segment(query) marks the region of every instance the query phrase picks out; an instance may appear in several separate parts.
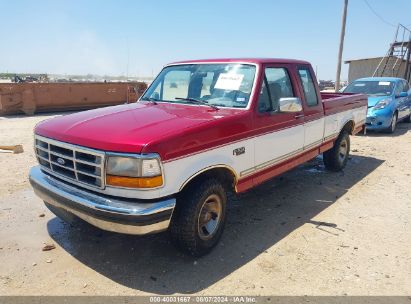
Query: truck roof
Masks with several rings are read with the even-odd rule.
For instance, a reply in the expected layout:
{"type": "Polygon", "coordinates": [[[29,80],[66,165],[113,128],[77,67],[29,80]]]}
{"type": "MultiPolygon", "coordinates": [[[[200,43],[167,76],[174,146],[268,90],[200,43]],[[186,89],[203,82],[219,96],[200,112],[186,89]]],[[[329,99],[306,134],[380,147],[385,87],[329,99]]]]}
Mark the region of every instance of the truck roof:
{"type": "Polygon", "coordinates": [[[248,63],[256,64],[279,63],[283,63],[306,64],[310,64],[309,62],[305,61],[292,59],[276,58],[218,58],[214,59],[206,59],[190,60],[174,62],[168,65],[179,64],[202,63],[210,63],[234,62],[248,63]]]}

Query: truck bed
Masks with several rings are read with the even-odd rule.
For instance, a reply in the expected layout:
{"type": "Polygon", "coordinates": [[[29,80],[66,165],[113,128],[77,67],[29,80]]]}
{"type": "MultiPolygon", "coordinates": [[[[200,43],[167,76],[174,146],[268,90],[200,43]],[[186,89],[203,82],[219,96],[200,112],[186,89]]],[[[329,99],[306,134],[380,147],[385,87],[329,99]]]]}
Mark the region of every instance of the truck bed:
{"type": "Polygon", "coordinates": [[[323,102],[325,115],[330,115],[359,107],[363,107],[368,105],[368,100],[367,95],[363,94],[343,93],[321,93],[321,97],[323,102]]]}

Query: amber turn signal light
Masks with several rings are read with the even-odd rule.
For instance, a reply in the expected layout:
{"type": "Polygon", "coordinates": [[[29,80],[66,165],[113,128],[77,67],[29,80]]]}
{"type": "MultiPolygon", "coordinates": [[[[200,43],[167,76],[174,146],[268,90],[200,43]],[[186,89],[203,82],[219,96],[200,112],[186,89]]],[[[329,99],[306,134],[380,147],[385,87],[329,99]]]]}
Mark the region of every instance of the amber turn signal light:
{"type": "Polygon", "coordinates": [[[163,179],[161,175],[160,176],[150,177],[127,177],[112,175],[107,175],[106,178],[106,184],[111,186],[129,188],[153,188],[157,187],[162,186],[163,182],[163,179]]]}

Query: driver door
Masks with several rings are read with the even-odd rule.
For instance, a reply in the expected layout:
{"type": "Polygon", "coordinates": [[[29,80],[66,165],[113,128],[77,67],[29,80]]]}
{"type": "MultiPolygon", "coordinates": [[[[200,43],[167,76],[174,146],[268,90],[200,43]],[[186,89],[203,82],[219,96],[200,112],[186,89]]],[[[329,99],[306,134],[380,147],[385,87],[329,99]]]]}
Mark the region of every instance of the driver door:
{"type": "Polygon", "coordinates": [[[398,112],[398,119],[400,120],[404,118],[409,115],[409,103],[408,105],[409,100],[409,96],[405,97],[401,97],[400,94],[405,91],[406,92],[407,91],[402,80],[401,80],[397,82],[395,90],[395,96],[394,96],[398,112]]]}
{"type": "Polygon", "coordinates": [[[296,82],[293,75],[290,71],[291,66],[287,65],[269,65],[264,68],[263,81],[259,97],[256,117],[255,120],[255,127],[260,135],[255,138],[255,172],[258,173],[254,179],[254,184],[258,184],[274,175],[273,167],[281,164],[301,153],[303,149],[304,139],[304,117],[303,113],[283,113],[279,112],[278,107],[279,99],[283,97],[298,97],[298,90],[295,84],[296,82]]]}

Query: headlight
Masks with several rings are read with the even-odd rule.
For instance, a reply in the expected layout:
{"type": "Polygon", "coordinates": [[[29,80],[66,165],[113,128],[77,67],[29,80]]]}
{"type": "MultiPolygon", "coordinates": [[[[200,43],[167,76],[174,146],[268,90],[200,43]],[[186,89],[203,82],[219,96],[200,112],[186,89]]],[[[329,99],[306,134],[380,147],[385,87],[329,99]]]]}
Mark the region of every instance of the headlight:
{"type": "Polygon", "coordinates": [[[377,109],[382,109],[389,105],[391,101],[391,99],[389,98],[381,100],[374,106],[374,109],[379,110],[377,109]]]}
{"type": "Polygon", "coordinates": [[[141,158],[117,156],[109,156],[107,163],[106,176],[106,184],[112,186],[128,188],[153,188],[161,186],[163,183],[160,161],[158,157],[141,158]]]}

